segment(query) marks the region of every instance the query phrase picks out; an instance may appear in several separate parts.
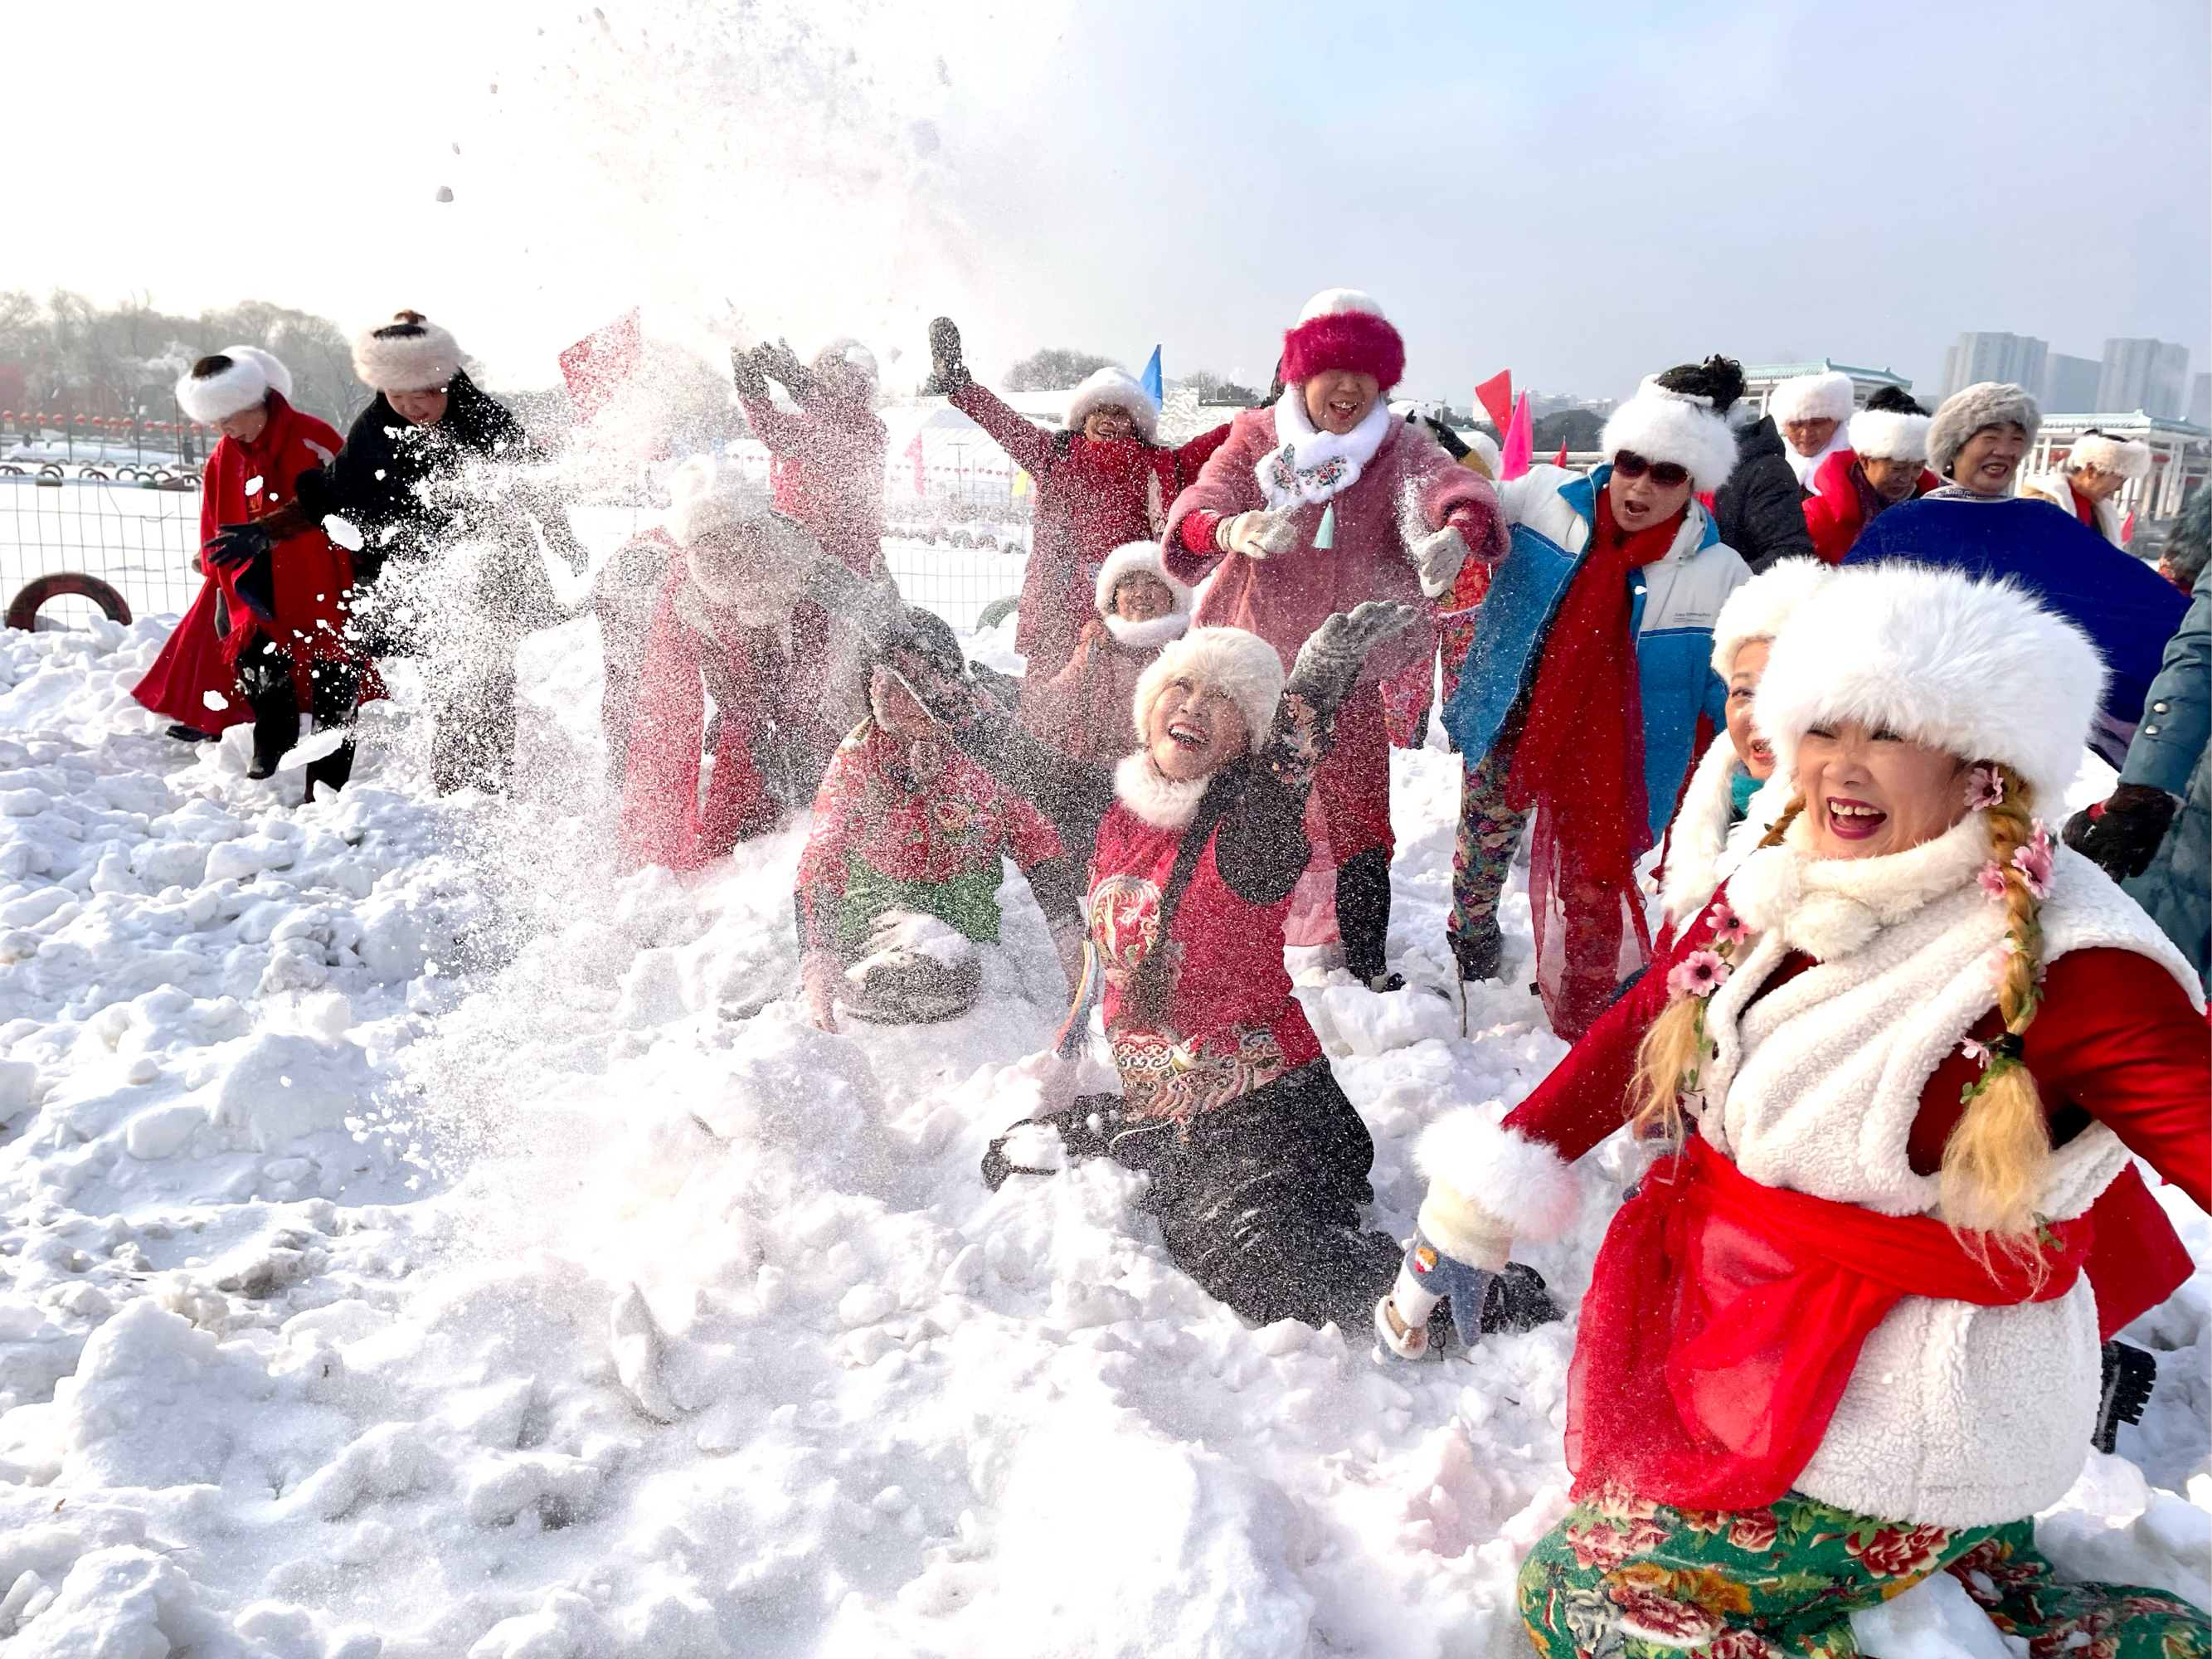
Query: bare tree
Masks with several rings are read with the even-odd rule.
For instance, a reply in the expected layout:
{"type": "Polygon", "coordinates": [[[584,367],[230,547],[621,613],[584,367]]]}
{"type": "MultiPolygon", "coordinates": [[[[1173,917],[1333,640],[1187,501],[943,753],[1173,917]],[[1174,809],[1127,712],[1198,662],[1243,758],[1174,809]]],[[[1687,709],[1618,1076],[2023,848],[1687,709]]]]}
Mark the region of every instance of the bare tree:
{"type": "Polygon", "coordinates": [[[1008,368],[1004,383],[1008,390],[1020,392],[1072,389],[1097,369],[1111,366],[1111,360],[1096,354],[1065,348],[1047,348],[1037,350],[1008,368]]]}

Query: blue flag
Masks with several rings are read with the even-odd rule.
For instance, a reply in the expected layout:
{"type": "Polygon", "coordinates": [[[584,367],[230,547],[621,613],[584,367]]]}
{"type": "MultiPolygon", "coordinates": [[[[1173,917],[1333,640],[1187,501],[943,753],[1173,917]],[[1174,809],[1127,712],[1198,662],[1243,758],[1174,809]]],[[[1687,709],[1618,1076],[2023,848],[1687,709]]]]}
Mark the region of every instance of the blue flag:
{"type": "Polygon", "coordinates": [[[1164,404],[1164,392],[1160,348],[1157,344],[1140,377],[1140,385],[1157,407],[1164,404]]]}

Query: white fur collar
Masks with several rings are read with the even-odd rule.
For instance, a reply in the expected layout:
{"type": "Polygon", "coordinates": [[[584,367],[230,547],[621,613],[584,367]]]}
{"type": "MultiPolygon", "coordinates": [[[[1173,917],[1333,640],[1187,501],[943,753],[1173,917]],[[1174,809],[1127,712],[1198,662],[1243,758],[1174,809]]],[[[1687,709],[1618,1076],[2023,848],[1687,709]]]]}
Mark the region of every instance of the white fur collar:
{"type": "Polygon", "coordinates": [[[1984,813],[1972,811],[1945,834],[1901,853],[1863,860],[1817,859],[1810,855],[1810,828],[1801,814],[1779,845],[1761,850],[1747,859],[1729,882],[1729,898],[1737,914],[1756,933],[1779,928],[1784,943],[1826,963],[1863,949],[1879,932],[1972,881],[1990,858],[1990,834],[1984,813]]]}
{"type": "Polygon", "coordinates": [[[1191,623],[1188,611],[1178,610],[1144,621],[1131,621],[1112,613],[1103,614],[1103,624],[1118,644],[1131,651],[1155,650],[1185,635],[1191,623]]]}
{"type": "Polygon", "coordinates": [[[1304,503],[1320,503],[1352,486],[1398,421],[1381,398],[1353,431],[1341,435],[1316,430],[1307,414],[1302,386],[1287,386],[1273,409],[1279,447],[1261,458],[1254,469],[1272,511],[1287,511],[1304,503]]]}
{"type": "Polygon", "coordinates": [[[1770,778],[1753,797],[1745,820],[1732,825],[1732,779],[1739,766],[1733,744],[1724,729],[1715,737],[1697,765],[1668,834],[1662,906],[1678,928],[1683,927],[1765,834],[1785,803],[1790,791],[1770,778]]]}
{"type": "Polygon", "coordinates": [[[1154,828],[1179,831],[1188,828],[1194,819],[1210,779],[1204,777],[1182,782],[1167,779],[1159,773],[1142,750],[1126,757],[1115,767],[1115,797],[1139,820],[1154,828]]]}

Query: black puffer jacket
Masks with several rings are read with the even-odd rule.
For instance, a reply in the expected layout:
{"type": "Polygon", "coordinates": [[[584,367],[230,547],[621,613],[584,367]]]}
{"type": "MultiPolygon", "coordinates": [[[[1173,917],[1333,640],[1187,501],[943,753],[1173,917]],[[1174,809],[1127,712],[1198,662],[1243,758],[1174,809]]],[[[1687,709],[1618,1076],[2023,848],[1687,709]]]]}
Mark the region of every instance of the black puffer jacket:
{"type": "Polygon", "coordinates": [[[543,530],[549,546],[580,570],[584,562],[559,500],[534,482],[519,477],[495,491],[460,495],[447,487],[471,460],[508,461],[523,467],[544,459],[513,413],[457,370],[449,384],[447,411],[434,426],[416,427],[396,412],[380,392],[353,423],[339,455],[319,471],[302,475],[296,486],[301,506],[317,519],[333,513],[359,528],[366,544],[355,560],[358,583],[370,585],[388,559],[425,559],[439,540],[453,533],[478,533],[526,548],[531,520],[543,530]]]}
{"type": "Polygon", "coordinates": [[[1779,559],[1792,556],[1813,557],[1815,553],[1802,507],[1803,493],[1786,458],[1784,442],[1771,416],[1738,431],[1738,460],[1732,475],[1715,498],[1716,520],[1720,538],[1738,553],[1755,574],[1779,559]]]}

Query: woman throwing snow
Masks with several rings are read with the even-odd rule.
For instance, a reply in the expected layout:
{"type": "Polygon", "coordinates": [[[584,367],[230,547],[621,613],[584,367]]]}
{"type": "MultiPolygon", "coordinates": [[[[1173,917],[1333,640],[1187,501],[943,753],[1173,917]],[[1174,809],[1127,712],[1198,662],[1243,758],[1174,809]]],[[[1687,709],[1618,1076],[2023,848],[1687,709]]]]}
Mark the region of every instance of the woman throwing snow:
{"type": "Polygon", "coordinates": [[[1595,1265],[1570,1375],[1566,1447],[1577,1507],[1532,1552],[1520,1576],[1522,1616],[1541,1653],[1760,1658],[1857,1652],[1848,1621],[1936,1571],[1948,1570],[2000,1626],[2039,1654],[2202,1655],[2212,1632],[2200,1612],[2155,1591],[2059,1582],[2034,1551],[2032,1515],[2059,1500],[2080,1473],[2100,1397],[2098,1307],[2083,1270],[2091,1205],[2137,1154],[2203,1206],[2212,1201],[2204,1011],[2196,976],[2144,915],[2088,861],[2053,843],[2045,822],[2075,771],[2103,673],[2087,639],[2017,589],[1905,564],[1842,572],[1781,625],[1755,710],[1794,793],[1776,826],[1662,957],[1522,1105],[1451,1169],[1432,1164],[1430,1203],[1455,1224],[1439,1249],[1479,1270],[1502,1262],[1513,1231],[1491,1194],[1539,1146],[1571,1160],[1630,1119],[1678,1138],[1617,1214],[1595,1265]]]}
{"type": "MultiPolygon", "coordinates": [[[[1423,428],[1393,417],[1382,398],[1403,375],[1405,344],[1370,297],[1340,288],[1316,295],[1283,338],[1283,395],[1270,407],[1239,412],[1224,444],[1169,513],[1167,568],[1191,586],[1213,574],[1197,615],[1200,624],[1230,624],[1257,634],[1288,664],[1324,618],[1370,599],[1408,603],[1449,592],[1468,556],[1494,562],[1506,550],[1495,495],[1486,479],[1449,457],[1423,428]]],[[[1389,988],[1385,951],[1390,909],[1389,744],[1378,684],[1419,659],[1434,635],[1422,633],[1384,644],[1361,665],[1336,720],[1335,746],[1312,781],[1336,864],[1336,914],[1350,972],[1376,989],[1389,988]]]]}

